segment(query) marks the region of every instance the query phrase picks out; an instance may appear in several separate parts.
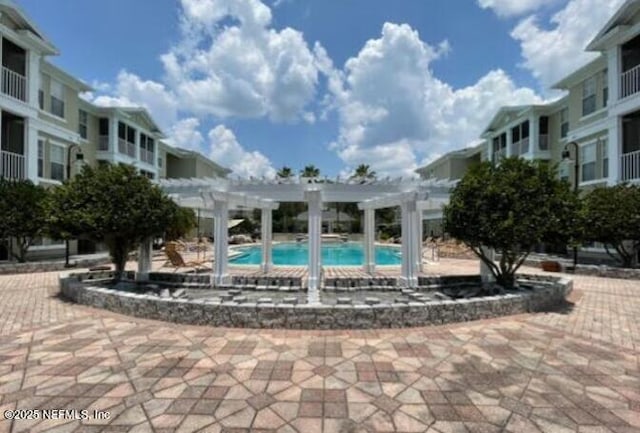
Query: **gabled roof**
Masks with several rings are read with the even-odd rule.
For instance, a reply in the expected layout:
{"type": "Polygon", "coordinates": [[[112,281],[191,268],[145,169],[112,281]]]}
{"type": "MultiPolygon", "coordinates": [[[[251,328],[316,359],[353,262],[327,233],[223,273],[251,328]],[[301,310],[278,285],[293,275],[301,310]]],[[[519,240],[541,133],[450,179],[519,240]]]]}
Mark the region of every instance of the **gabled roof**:
{"type": "Polygon", "coordinates": [[[626,0],[623,4],[614,14],[600,30],[597,34],[586,47],[586,51],[600,51],[604,48],[603,44],[608,39],[624,31],[629,22],[629,20],[634,14],[640,10],[640,0],[626,0]]]}
{"type": "Polygon", "coordinates": [[[76,78],[59,67],[47,61],[42,61],[41,65],[42,67],[42,71],[47,74],[58,80],[63,82],[73,88],[77,89],[81,92],[86,92],[94,90],[88,85],[82,81],[76,78]]]}
{"type": "Polygon", "coordinates": [[[561,79],[561,80],[551,87],[554,89],[568,90],[571,86],[584,80],[600,70],[604,70],[607,66],[606,62],[606,58],[604,54],[600,54],[595,58],[570,74],[561,79]]]}
{"type": "Polygon", "coordinates": [[[218,164],[209,158],[203,155],[199,152],[178,147],[169,144],[163,141],[159,141],[167,153],[171,154],[177,157],[182,159],[191,158],[201,161],[208,165],[216,171],[222,173],[225,175],[231,174],[232,170],[222,166],[218,164]]]}
{"type": "Polygon", "coordinates": [[[34,22],[29,19],[22,9],[11,0],[0,0],[0,13],[5,14],[20,27],[19,34],[22,34],[28,38],[37,45],[45,55],[58,55],[59,51],[36,25],[34,22]]]}
{"type": "Polygon", "coordinates": [[[99,106],[93,105],[98,112],[103,113],[113,113],[121,115],[124,118],[130,118],[134,115],[138,115],[142,117],[145,122],[150,126],[149,130],[159,136],[159,138],[164,138],[166,137],[146,108],[142,107],[109,106],[99,106]]]}

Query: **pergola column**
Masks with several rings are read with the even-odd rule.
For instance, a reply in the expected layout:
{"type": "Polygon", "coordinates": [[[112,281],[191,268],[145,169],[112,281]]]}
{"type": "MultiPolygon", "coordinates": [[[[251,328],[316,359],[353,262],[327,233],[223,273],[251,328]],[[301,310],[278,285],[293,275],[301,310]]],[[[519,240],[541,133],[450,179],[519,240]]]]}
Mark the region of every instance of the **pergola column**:
{"type": "Polygon", "coordinates": [[[365,209],[364,212],[364,271],[373,276],[375,273],[375,247],[374,243],[375,239],[375,209],[365,209]]]}
{"type": "Polygon", "coordinates": [[[415,199],[407,201],[403,201],[401,205],[401,215],[402,259],[400,283],[406,287],[416,287],[418,282],[417,249],[417,208],[415,199]]]}
{"type": "Polygon", "coordinates": [[[228,221],[229,207],[227,201],[218,200],[214,200],[213,217],[214,215],[214,260],[213,267],[214,269],[212,282],[214,286],[221,286],[230,283],[230,277],[228,273],[228,221]]]}
{"type": "Polygon", "coordinates": [[[322,220],[322,196],[320,190],[310,190],[305,192],[305,198],[308,204],[308,246],[309,254],[308,277],[308,303],[319,303],[319,293],[321,266],[321,242],[322,220]]]}
{"type": "Polygon", "coordinates": [[[139,247],[138,258],[138,270],[136,274],[136,281],[148,281],[152,265],[152,238],[147,238],[141,242],[139,247]]]}
{"type": "Polygon", "coordinates": [[[273,266],[272,249],[272,210],[263,208],[261,211],[261,230],[262,252],[262,259],[261,268],[262,272],[266,273],[272,270],[273,266]]]}

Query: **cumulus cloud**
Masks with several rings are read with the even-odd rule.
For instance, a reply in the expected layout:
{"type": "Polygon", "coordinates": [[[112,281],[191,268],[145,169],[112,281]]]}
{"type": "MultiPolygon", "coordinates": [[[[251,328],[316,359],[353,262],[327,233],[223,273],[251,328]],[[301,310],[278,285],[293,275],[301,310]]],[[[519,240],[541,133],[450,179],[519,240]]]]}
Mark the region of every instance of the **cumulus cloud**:
{"type": "Polygon", "coordinates": [[[204,115],[209,114],[222,118],[234,116],[246,118],[267,116],[273,121],[292,121],[302,118],[309,121],[310,115],[304,108],[314,99],[318,77],[318,69],[314,55],[305,41],[301,32],[288,27],[278,31],[271,27],[271,10],[259,0],[182,0],[182,39],[174,48],[161,57],[168,80],[182,104],[189,107],[193,112],[204,115]]]}
{"type": "Polygon", "coordinates": [[[223,125],[219,125],[209,131],[208,135],[210,148],[209,154],[211,159],[226,167],[230,168],[235,176],[243,178],[256,177],[265,177],[270,178],[275,176],[276,172],[268,158],[258,151],[246,151],[238,142],[234,133],[223,125]]]}
{"type": "Polygon", "coordinates": [[[534,15],[529,16],[520,21],[511,33],[512,37],[520,43],[523,59],[523,66],[531,72],[540,82],[544,88],[548,88],[565,76],[596,57],[597,53],[588,53],[583,50],[587,44],[620,6],[624,0],[570,0],[564,8],[552,16],[549,23],[543,23],[534,15]]]}
{"type": "Polygon", "coordinates": [[[492,9],[498,16],[505,17],[511,17],[521,15],[538,9],[545,6],[558,2],[558,0],[478,0],[478,5],[484,9],[492,9]]]}
{"type": "Polygon", "coordinates": [[[340,84],[334,83],[333,92],[340,119],[340,133],[332,148],[349,167],[365,162],[381,175],[412,175],[417,163],[432,154],[438,154],[462,147],[476,140],[490,119],[501,106],[540,102],[540,98],[530,88],[518,88],[503,70],[490,71],[473,85],[462,89],[455,89],[432,74],[429,64],[446,54],[449,48],[446,43],[434,48],[421,40],[417,31],[408,26],[386,23],[383,27],[381,37],[367,41],[359,54],[347,60],[340,84]]]}

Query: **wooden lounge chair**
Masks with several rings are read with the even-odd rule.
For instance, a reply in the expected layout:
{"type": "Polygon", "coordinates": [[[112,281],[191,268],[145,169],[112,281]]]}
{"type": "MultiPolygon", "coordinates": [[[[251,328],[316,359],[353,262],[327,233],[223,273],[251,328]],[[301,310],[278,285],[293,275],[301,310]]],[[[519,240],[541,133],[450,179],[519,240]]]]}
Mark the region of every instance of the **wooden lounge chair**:
{"type": "Polygon", "coordinates": [[[165,250],[165,255],[166,253],[168,259],[164,266],[175,267],[174,272],[181,268],[194,268],[195,271],[202,270],[207,270],[211,271],[213,269],[211,267],[206,265],[207,261],[185,261],[181,254],[177,251],[170,248],[165,250]]]}

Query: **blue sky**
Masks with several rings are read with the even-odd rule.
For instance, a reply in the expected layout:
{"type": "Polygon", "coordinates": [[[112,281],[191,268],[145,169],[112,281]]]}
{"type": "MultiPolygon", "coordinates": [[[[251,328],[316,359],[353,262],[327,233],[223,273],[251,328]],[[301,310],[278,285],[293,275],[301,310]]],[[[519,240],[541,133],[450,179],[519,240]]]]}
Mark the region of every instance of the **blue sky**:
{"type": "Polygon", "coordinates": [[[198,150],[234,170],[238,176],[268,176],[284,165],[297,169],[315,163],[325,175],[345,175],[360,163],[366,163],[382,175],[409,175],[418,166],[450,150],[472,144],[500,105],[535,103],[555,96],[549,85],[594,56],[581,50],[622,0],[437,0],[352,0],[346,1],[304,0],[116,0],[102,1],[70,0],[21,0],[17,2],[59,49],[62,55],[49,59],[96,89],[88,98],[99,104],[143,105],[151,111],[173,144],[198,150]]]}

